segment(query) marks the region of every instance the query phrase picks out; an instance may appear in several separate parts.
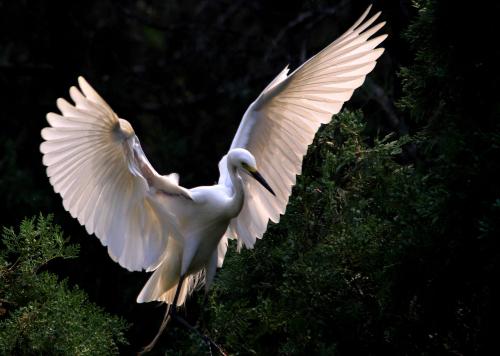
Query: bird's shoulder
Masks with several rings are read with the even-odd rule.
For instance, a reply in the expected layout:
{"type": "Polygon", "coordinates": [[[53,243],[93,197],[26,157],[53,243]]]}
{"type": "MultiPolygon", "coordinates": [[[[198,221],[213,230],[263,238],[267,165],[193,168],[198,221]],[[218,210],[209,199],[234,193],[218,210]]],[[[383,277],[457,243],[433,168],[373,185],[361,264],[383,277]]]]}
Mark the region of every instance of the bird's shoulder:
{"type": "Polygon", "coordinates": [[[190,192],[192,196],[194,201],[201,204],[218,205],[225,204],[231,196],[230,189],[222,185],[217,184],[210,186],[201,186],[190,189],[190,192]]]}

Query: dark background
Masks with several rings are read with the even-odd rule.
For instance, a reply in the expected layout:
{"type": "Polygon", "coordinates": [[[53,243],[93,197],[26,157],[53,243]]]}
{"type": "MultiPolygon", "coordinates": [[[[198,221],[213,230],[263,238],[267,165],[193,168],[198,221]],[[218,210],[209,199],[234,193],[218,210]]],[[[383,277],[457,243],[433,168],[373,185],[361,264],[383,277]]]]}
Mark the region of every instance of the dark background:
{"type": "MultiPolygon", "coordinates": [[[[130,273],[111,261],[98,239],[87,235],[84,229],[63,210],[60,197],[53,192],[42,165],[39,151],[40,131],[46,124],[45,113],[56,110],[55,102],[58,97],[68,98],[68,88],[76,84],[77,76],[83,75],[120,116],[131,122],[151,163],[161,173],[179,172],[182,186],[189,187],[212,184],[218,179],[217,161],[226,153],[244,111],[266,85],[288,64],[294,68],[335,39],[356,20],[371,2],[376,11],[382,11],[381,20],[388,22],[383,31],[390,35],[383,45],[386,51],[364,85],[346,106],[364,111],[370,132],[381,134],[394,131],[401,135],[413,129],[393,104],[401,95],[401,79],[397,74],[400,68],[409,64],[416,56],[401,35],[417,13],[408,1],[67,1],[0,1],[0,195],[2,200],[0,225],[14,226],[25,216],[52,212],[71,240],[81,245],[81,257],[74,261],[54,262],[51,268],[85,290],[93,301],[110,312],[124,317],[133,324],[128,335],[131,351],[149,342],[156,329],[164,311],[155,304],[141,305],[134,301],[148,277],[145,273],[130,273]]],[[[413,149],[409,147],[406,159],[411,159],[413,149]]]]}

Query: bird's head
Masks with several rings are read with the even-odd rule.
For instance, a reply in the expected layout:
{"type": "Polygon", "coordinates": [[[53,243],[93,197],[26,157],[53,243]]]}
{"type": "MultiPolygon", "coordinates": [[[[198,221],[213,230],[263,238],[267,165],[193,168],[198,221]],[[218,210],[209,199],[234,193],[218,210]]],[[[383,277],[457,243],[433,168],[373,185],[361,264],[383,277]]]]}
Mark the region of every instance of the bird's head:
{"type": "Polygon", "coordinates": [[[255,158],[248,150],[241,148],[230,149],[230,151],[227,158],[232,166],[236,168],[238,171],[249,175],[259,182],[262,186],[268,190],[271,194],[276,195],[272,189],[266,181],[258,171],[256,162],[255,158]]]}

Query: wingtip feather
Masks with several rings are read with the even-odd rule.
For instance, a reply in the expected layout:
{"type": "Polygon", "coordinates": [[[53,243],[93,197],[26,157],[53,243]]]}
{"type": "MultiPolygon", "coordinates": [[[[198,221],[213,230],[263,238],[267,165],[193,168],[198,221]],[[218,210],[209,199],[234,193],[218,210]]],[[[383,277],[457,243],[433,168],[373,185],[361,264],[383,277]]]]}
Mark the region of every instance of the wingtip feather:
{"type": "Polygon", "coordinates": [[[370,4],[360,17],[347,31],[347,32],[354,31],[365,19],[371,10],[372,6],[372,4],[370,4]]]}
{"type": "Polygon", "coordinates": [[[89,84],[83,76],[79,76],[78,79],[78,83],[81,90],[85,96],[86,97],[89,99],[93,98],[91,97],[97,94],[90,84],[89,84]]]}

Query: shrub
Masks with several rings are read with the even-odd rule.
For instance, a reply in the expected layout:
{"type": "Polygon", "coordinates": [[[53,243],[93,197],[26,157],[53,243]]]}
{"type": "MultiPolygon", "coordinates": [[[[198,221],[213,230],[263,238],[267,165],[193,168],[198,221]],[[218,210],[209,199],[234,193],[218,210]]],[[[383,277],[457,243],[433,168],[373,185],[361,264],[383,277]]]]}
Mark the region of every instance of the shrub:
{"type": "Polygon", "coordinates": [[[59,226],[53,224],[51,216],[45,217],[41,215],[37,218],[25,219],[21,224],[18,232],[11,228],[4,228],[1,241],[0,262],[0,354],[100,355],[117,354],[119,345],[126,344],[124,333],[127,327],[123,319],[110,315],[89,301],[85,293],[76,286],[71,288],[66,280],[60,281],[56,275],[46,270],[51,261],[58,258],[63,259],[76,258],[79,249],[74,245],[68,245],[59,226]]]}

